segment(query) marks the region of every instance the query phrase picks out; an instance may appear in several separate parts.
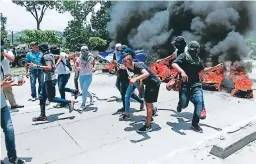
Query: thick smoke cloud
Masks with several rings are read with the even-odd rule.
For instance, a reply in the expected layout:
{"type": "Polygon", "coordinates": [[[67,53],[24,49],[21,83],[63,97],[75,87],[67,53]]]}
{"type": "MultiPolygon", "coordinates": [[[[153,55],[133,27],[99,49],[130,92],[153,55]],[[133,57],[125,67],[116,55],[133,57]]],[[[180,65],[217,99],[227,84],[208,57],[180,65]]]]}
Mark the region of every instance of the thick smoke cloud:
{"type": "Polygon", "coordinates": [[[134,48],[143,48],[151,52],[151,54],[156,54],[162,57],[169,55],[174,51],[174,47],[170,43],[175,37],[181,35],[185,37],[187,41],[196,40],[200,42],[202,48],[200,54],[203,59],[209,57],[216,58],[220,63],[226,60],[235,61],[240,61],[250,53],[244,42],[245,36],[254,32],[251,31],[256,31],[256,19],[254,18],[256,14],[256,2],[243,1],[239,2],[238,1],[234,2],[228,1],[223,2],[217,1],[218,2],[186,1],[179,1],[163,2],[159,1],[153,2],[135,2],[116,2],[110,12],[111,20],[108,24],[107,29],[114,42],[120,42],[128,45],[134,48]]]}

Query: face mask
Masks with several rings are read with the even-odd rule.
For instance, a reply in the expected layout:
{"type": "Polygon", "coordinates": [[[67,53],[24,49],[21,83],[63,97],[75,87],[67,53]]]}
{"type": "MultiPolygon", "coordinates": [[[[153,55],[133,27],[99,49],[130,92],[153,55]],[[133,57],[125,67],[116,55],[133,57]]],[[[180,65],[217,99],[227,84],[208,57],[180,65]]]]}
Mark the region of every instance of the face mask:
{"type": "Polygon", "coordinates": [[[81,50],[81,57],[83,60],[87,60],[89,55],[89,52],[88,47],[82,47],[81,50]]]}
{"type": "Polygon", "coordinates": [[[199,50],[188,50],[189,54],[193,57],[197,55],[199,52],[199,50]]]}

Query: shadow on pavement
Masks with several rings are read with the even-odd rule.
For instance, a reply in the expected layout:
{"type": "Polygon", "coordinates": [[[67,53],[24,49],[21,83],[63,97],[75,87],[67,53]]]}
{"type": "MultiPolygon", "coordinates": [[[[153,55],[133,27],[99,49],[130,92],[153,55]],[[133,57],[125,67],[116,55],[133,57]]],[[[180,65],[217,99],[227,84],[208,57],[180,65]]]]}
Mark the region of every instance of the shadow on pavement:
{"type": "Polygon", "coordinates": [[[54,114],[50,115],[47,117],[47,121],[38,122],[31,124],[34,125],[38,125],[50,123],[57,121],[62,120],[70,119],[71,120],[75,118],[75,116],[71,116],[67,117],[59,118],[59,116],[64,114],[66,113],[57,113],[59,114],[54,114]]]}
{"type": "MultiPolygon", "coordinates": [[[[181,135],[186,135],[186,133],[185,132],[181,132],[181,130],[185,130],[184,131],[188,130],[192,130],[191,127],[191,123],[193,115],[192,113],[188,112],[184,112],[178,113],[177,111],[170,109],[174,114],[170,115],[173,117],[176,117],[178,121],[178,123],[176,122],[167,122],[166,124],[172,127],[172,130],[177,133],[181,135]],[[183,120],[186,119],[188,120],[183,120]]],[[[222,130],[221,128],[217,128],[206,124],[199,123],[200,126],[202,126],[206,127],[211,128],[217,131],[221,131],[222,130]]]]}
{"type": "MultiPolygon", "coordinates": [[[[133,143],[136,143],[141,142],[147,140],[151,138],[147,133],[138,133],[137,130],[143,126],[144,126],[145,120],[146,120],[145,116],[140,115],[138,116],[132,115],[134,116],[131,116],[132,123],[129,124],[129,127],[127,127],[123,130],[130,132],[131,131],[136,131],[139,135],[143,136],[143,138],[138,140],[129,140],[133,143]]],[[[158,124],[156,124],[153,122],[151,122],[152,132],[154,131],[158,131],[162,129],[161,128],[158,124]]]]}

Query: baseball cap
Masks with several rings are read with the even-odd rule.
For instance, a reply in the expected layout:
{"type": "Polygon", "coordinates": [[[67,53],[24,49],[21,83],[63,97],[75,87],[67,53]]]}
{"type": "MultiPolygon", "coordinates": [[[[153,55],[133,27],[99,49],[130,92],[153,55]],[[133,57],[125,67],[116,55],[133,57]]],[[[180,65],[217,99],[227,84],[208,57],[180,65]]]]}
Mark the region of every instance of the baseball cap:
{"type": "Polygon", "coordinates": [[[188,45],[188,50],[194,50],[200,48],[200,44],[196,41],[191,41],[188,45]]]}
{"type": "Polygon", "coordinates": [[[135,55],[135,52],[130,48],[126,48],[123,52],[124,54],[128,54],[132,56],[134,59],[135,55]]]}
{"type": "Polygon", "coordinates": [[[31,41],[30,46],[37,45],[40,43],[36,42],[32,42],[31,41]]]}

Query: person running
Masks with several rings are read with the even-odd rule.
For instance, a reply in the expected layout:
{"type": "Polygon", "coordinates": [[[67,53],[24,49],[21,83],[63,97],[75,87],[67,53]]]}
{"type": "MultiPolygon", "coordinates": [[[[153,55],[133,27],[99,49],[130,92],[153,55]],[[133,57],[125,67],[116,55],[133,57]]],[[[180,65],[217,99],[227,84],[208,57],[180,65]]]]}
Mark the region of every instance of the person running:
{"type": "Polygon", "coordinates": [[[26,77],[31,79],[30,80],[30,81],[32,101],[36,101],[37,100],[36,85],[36,80],[38,79],[39,86],[38,87],[38,96],[40,93],[43,85],[44,79],[44,74],[42,69],[34,68],[30,67],[29,69],[29,63],[32,63],[38,65],[42,65],[41,60],[42,56],[40,52],[39,53],[38,44],[37,42],[33,42],[29,45],[32,47],[32,50],[26,54],[25,63],[26,61],[26,70],[25,68],[26,73],[26,77]]]}
{"type": "Polygon", "coordinates": [[[137,130],[141,133],[152,131],[151,124],[153,108],[153,103],[157,102],[159,90],[161,82],[159,78],[143,63],[139,62],[135,62],[133,61],[134,59],[132,55],[128,53],[129,54],[125,54],[123,60],[124,64],[131,73],[132,71],[135,75],[139,75],[135,77],[130,79],[129,80],[129,84],[132,85],[139,81],[142,81],[145,86],[145,96],[144,98],[146,103],[147,113],[146,122],[144,126],[137,130]]]}
{"type": "Polygon", "coordinates": [[[221,66],[222,68],[222,64],[220,64],[214,67],[211,67],[205,68],[202,61],[199,57],[198,54],[200,51],[200,44],[196,41],[191,41],[186,48],[184,53],[180,54],[173,62],[172,67],[178,71],[180,73],[182,78],[182,82],[181,87],[179,91],[179,102],[177,107],[177,111],[180,112],[188,106],[190,100],[194,105],[194,112],[192,122],[192,129],[198,132],[202,133],[203,129],[199,126],[199,123],[201,115],[202,110],[205,109],[204,104],[203,92],[202,88],[202,84],[199,77],[199,72],[203,71],[204,72],[209,72],[213,71],[217,69],[221,66]]]}
{"type": "MultiPolygon", "coordinates": [[[[10,113],[5,96],[3,91],[3,87],[13,86],[17,84],[9,80],[8,78],[4,79],[4,73],[2,65],[2,63],[0,63],[0,92],[1,104],[0,102],[1,108],[1,127],[3,130],[5,137],[5,144],[9,161],[10,164],[25,164],[25,162],[17,158],[17,155],[15,141],[15,137],[14,130],[10,113]]],[[[0,47],[0,55],[1,59],[5,57],[7,58],[11,58],[13,57],[3,51],[5,50],[4,49],[1,45],[0,47]]]]}
{"type": "MultiPolygon", "coordinates": [[[[66,99],[65,94],[65,92],[69,92],[73,94],[76,100],[78,96],[78,90],[67,88],[66,86],[70,77],[70,73],[71,69],[67,64],[67,61],[68,55],[63,52],[60,52],[60,48],[58,48],[58,47],[54,45],[50,47],[50,52],[57,58],[56,67],[55,73],[58,74],[58,79],[57,77],[58,82],[58,86],[60,95],[62,99],[66,99]]],[[[67,104],[63,103],[65,104],[58,104],[54,107],[60,108],[65,106],[67,104]]]]}
{"type": "Polygon", "coordinates": [[[49,47],[47,43],[42,43],[38,45],[40,50],[42,54],[42,62],[41,60],[42,65],[37,65],[33,63],[30,64],[30,66],[34,68],[41,69],[44,71],[45,77],[43,85],[42,90],[39,97],[40,102],[40,106],[41,112],[40,116],[38,117],[33,118],[33,121],[46,121],[47,119],[45,111],[46,101],[47,97],[50,102],[54,102],[64,104],[68,104],[69,110],[69,112],[72,112],[74,107],[73,108],[74,102],[69,100],[68,100],[57,97],[55,97],[56,93],[55,86],[57,82],[57,81],[54,70],[55,68],[55,59],[54,55],[49,52],[49,47]]]}
{"type": "MultiPolygon", "coordinates": [[[[119,119],[120,121],[125,120],[125,121],[130,120],[130,99],[136,87],[140,93],[141,89],[141,87],[142,87],[140,83],[142,83],[139,81],[134,83],[134,85],[129,85],[129,81],[127,80],[127,86],[126,90],[124,87],[125,93],[125,113],[121,114],[119,119]]],[[[141,111],[144,110],[144,101],[142,97],[141,98],[137,96],[136,96],[135,100],[137,100],[140,104],[140,109],[141,111]]],[[[122,52],[125,54],[130,54],[134,57],[135,57],[135,53],[131,48],[127,48],[122,52]]],[[[129,79],[133,78],[137,75],[134,75],[134,73],[129,71],[127,67],[126,69],[128,76],[129,79]]]]}
{"type": "Polygon", "coordinates": [[[95,66],[94,58],[90,52],[89,51],[88,46],[82,46],[81,49],[81,53],[80,57],[76,60],[75,67],[79,73],[79,77],[80,85],[82,92],[82,103],[80,109],[80,111],[83,111],[86,106],[86,103],[87,97],[90,97],[90,104],[94,103],[93,102],[93,97],[89,91],[88,90],[91,84],[92,80],[92,76],[93,72],[95,72],[95,66]]]}
{"type": "MultiPolygon", "coordinates": [[[[81,95],[83,94],[81,92],[80,94],[78,82],[79,76],[79,70],[78,72],[75,68],[75,72],[74,79],[75,89],[78,90],[80,96],[81,95]]],[[[76,61],[80,55],[80,48],[78,48],[78,50],[77,48],[74,56],[73,59],[74,66],[76,62],[76,61]]]]}

